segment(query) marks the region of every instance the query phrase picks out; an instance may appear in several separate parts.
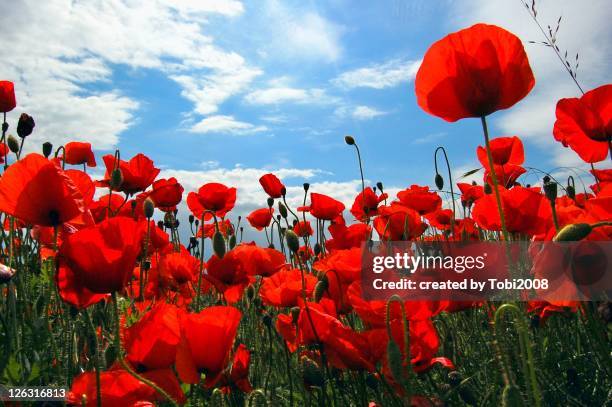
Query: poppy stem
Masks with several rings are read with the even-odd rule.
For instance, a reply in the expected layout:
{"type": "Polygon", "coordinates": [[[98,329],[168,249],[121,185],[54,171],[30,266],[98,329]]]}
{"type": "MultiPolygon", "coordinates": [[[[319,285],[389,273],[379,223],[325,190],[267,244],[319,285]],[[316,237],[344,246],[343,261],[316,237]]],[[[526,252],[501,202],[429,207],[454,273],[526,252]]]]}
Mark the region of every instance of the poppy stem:
{"type": "Polygon", "coordinates": [[[198,311],[201,293],[202,274],[204,267],[204,243],[205,239],[204,232],[204,223],[205,211],[201,218],[201,226],[200,233],[201,231],[200,242],[200,261],[197,288],[195,303],[195,307],[194,311],[198,311]]]}
{"type": "Polygon", "coordinates": [[[439,146],[435,151],[434,156],[434,161],[436,172],[438,175],[437,162],[437,154],[440,149],[444,156],[447,167],[449,179],[451,196],[452,205],[453,213],[453,217],[451,220],[451,233],[455,236],[455,226],[454,228],[455,223],[456,213],[455,196],[454,192],[452,175],[449,160],[447,155],[446,150],[443,146],[439,146]]]}
{"type": "Polygon", "coordinates": [[[481,120],[484,136],[486,149],[492,182],[500,218],[500,222],[503,236],[505,241],[509,243],[510,239],[507,229],[505,219],[499,188],[499,186],[496,173],[495,172],[493,159],[490,146],[489,136],[488,129],[485,116],[481,116],[481,120]]]}
{"type": "Polygon", "coordinates": [[[90,313],[88,309],[84,311],[86,321],[88,324],[93,336],[94,342],[94,364],[96,379],[96,384],[97,406],[102,407],[101,385],[100,378],[100,350],[98,337],[96,329],[91,317],[90,313]]]}
{"type": "Polygon", "coordinates": [[[120,320],[117,296],[116,292],[111,293],[115,319],[115,327],[116,331],[114,340],[117,353],[117,359],[121,366],[131,375],[136,379],[152,388],[170,402],[173,406],[177,407],[179,406],[175,400],[164,390],[152,381],[140,375],[133,370],[126,361],[123,356],[123,352],[121,344],[120,333],[120,320]]]}

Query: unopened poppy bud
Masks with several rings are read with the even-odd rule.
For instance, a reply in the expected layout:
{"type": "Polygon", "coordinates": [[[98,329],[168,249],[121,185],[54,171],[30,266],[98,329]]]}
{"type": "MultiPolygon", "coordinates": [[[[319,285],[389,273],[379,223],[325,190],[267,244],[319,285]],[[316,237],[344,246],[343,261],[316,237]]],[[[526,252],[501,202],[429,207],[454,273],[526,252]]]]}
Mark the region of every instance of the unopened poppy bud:
{"type": "Polygon", "coordinates": [[[266,313],[262,316],[262,320],[263,324],[267,327],[271,327],[272,325],[272,317],[267,313],[266,313]]]}
{"type": "Polygon", "coordinates": [[[144,271],[149,271],[151,267],[151,263],[150,261],[147,261],[143,262],[143,267],[144,271]]]}
{"type": "Polygon", "coordinates": [[[575,199],[575,194],[576,196],[575,189],[572,185],[568,185],[566,188],[566,192],[568,197],[571,199],[575,199]]]}
{"type": "Polygon", "coordinates": [[[246,293],[247,299],[251,300],[254,298],[255,294],[255,289],[253,285],[249,285],[247,288],[246,293]]]}
{"type": "Polygon", "coordinates": [[[196,228],[197,228],[200,222],[199,219],[195,219],[194,224],[196,228]]]}
{"type": "Polygon", "coordinates": [[[175,227],[175,219],[172,213],[167,212],[164,216],[164,226],[167,228],[171,228],[175,227]]]}
{"type": "Polygon", "coordinates": [[[287,191],[285,186],[283,185],[281,188],[281,196],[285,197],[283,196],[285,196],[287,191]]]}
{"type": "Polygon", "coordinates": [[[487,183],[486,185],[485,183],[483,190],[484,188],[484,193],[487,194],[491,194],[493,192],[492,189],[491,185],[487,183]]]}
{"type": "Polygon", "coordinates": [[[575,224],[570,224],[565,226],[553,237],[553,241],[559,242],[570,241],[579,241],[583,239],[588,236],[592,229],[591,225],[584,223],[577,223],[575,224]]]}
{"type": "Polygon", "coordinates": [[[517,407],[525,405],[523,400],[520,394],[519,388],[515,385],[507,384],[504,389],[502,395],[502,407],[517,407]]]}
{"type": "Polygon", "coordinates": [[[270,209],[274,204],[274,199],[272,198],[267,198],[267,204],[270,209]]]}
{"type": "Polygon", "coordinates": [[[286,207],[283,203],[279,201],[278,204],[278,209],[281,216],[286,219],[288,215],[288,212],[286,207]]]}
{"type": "Polygon", "coordinates": [[[47,158],[51,155],[53,147],[53,144],[49,142],[45,142],[42,146],[42,151],[45,158],[47,158]]]}
{"type": "Polygon", "coordinates": [[[345,143],[348,145],[354,145],[355,143],[355,141],[353,137],[348,135],[346,136],[345,137],[345,143]]]}
{"type": "Polygon", "coordinates": [[[303,186],[304,191],[307,192],[309,190],[310,186],[310,184],[308,183],[304,183],[303,186]]]}
{"type": "Polygon", "coordinates": [[[193,223],[195,219],[194,215],[192,214],[190,214],[188,218],[189,223],[192,224],[193,224],[193,223]]]}
{"type": "Polygon", "coordinates": [[[550,182],[551,178],[547,175],[548,176],[544,176],[543,179],[543,183],[545,184],[550,182]]]}
{"type": "Polygon", "coordinates": [[[197,247],[197,238],[193,236],[191,236],[190,239],[190,246],[193,247],[197,247]]]}
{"type": "Polygon", "coordinates": [[[303,356],[300,360],[301,373],[304,383],[308,387],[321,387],[325,384],[325,380],[323,374],[320,367],[311,359],[305,356],[303,356]]]}
{"type": "Polygon", "coordinates": [[[35,123],[33,118],[26,113],[22,113],[19,119],[17,129],[17,133],[20,138],[24,138],[30,135],[35,127],[35,123]]]}
{"type": "Polygon", "coordinates": [[[154,213],[155,205],[153,201],[149,198],[146,198],[143,204],[143,209],[145,217],[148,219],[152,218],[154,213]]]}
{"type": "Polygon", "coordinates": [[[292,307],[290,311],[293,323],[296,324],[298,323],[299,316],[301,311],[299,307],[295,306],[296,307],[292,307]]]}
{"type": "Polygon", "coordinates": [[[395,381],[402,384],[404,376],[403,371],[402,357],[400,349],[398,345],[392,337],[387,344],[387,354],[390,370],[395,381]]]}
{"type": "Polygon", "coordinates": [[[19,147],[20,149],[19,142],[13,135],[9,135],[7,138],[7,145],[10,151],[16,154],[19,152],[19,147]]]}
{"type": "Polygon", "coordinates": [[[160,220],[160,221],[157,222],[157,225],[159,229],[163,229],[164,227],[164,222],[160,220]]]}
{"type": "Polygon", "coordinates": [[[276,215],[277,222],[278,220],[280,223],[281,218],[282,218],[280,214],[276,215]]]}
{"type": "Polygon", "coordinates": [[[442,176],[438,173],[437,173],[435,177],[435,184],[438,189],[438,190],[442,190],[444,186],[444,181],[442,176]]]}
{"type": "Polygon", "coordinates": [[[294,253],[298,252],[299,248],[299,239],[297,235],[291,230],[286,230],[285,234],[286,244],[287,242],[287,247],[294,253]]]}
{"type": "Polygon", "coordinates": [[[548,199],[549,200],[554,203],[557,197],[557,183],[555,182],[546,182],[548,183],[544,183],[543,187],[545,194],[548,199]]]}
{"type": "Polygon", "coordinates": [[[321,245],[318,243],[316,243],[314,246],[313,251],[316,257],[317,256],[322,252],[321,245]]]}
{"type": "Polygon", "coordinates": [[[315,286],[314,293],[313,298],[314,296],[314,301],[318,303],[322,298],[326,291],[328,287],[328,285],[327,280],[320,280],[315,286]]]}
{"type": "Polygon", "coordinates": [[[379,182],[376,183],[376,186],[382,193],[383,189],[383,183],[379,181],[379,182]]]}
{"type": "Polygon", "coordinates": [[[0,284],[7,283],[12,279],[15,274],[15,269],[9,267],[3,264],[0,264],[0,284]]]}
{"type": "Polygon", "coordinates": [[[223,258],[226,252],[225,240],[221,232],[217,231],[216,231],[213,236],[212,242],[213,246],[213,250],[216,255],[221,259],[223,258]]]}
{"type": "Polygon", "coordinates": [[[112,171],[110,179],[109,184],[111,188],[116,190],[117,189],[122,185],[123,181],[123,176],[121,171],[118,167],[112,171]]]}
{"type": "Polygon", "coordinates": [[[235,233],[234,235],[233,233],[229,238],[229,244],[230,250],[234,248],[235,247],[237,242],[235,233]]]}
{"type": "Polygon", "coordinates": [[[2,130],[4,133],[8,130],[9,126],[8,123],[4,122],[3,122],[2,126],[2,130]]]}

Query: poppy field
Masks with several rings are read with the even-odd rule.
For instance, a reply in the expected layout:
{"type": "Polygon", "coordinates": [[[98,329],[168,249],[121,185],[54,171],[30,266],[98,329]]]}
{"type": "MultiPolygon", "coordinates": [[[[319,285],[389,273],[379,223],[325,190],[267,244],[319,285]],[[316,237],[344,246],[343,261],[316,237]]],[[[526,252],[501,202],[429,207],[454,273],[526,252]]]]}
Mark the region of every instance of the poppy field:
{"type": "MultiPolygon", "coordinates": [[[[575,177],[542,173],[538,186],[523,183],[525,152],[521,138],[490,134],[490,114],[513,107],[530,93],[536,82],[521,40],[498,25],[477,24],[444,37],[430,46],[416,75],[413,97],[424,112],[446,121],[477,120],[483,133],[467,139],[484,171],[478,182],[456,182],[441,158],[447,154],[443,147],[433,151],[436,161],[431,185],[413,185],[407,173],[405,188],[396,194],[386,193],[384,183],[365,184],[358,138],[345,136],[346,148],[352,149],[363,184],[351,207],[304,184],[301,207],[290,206],[284,181],[271,172],[256,180],[269,199],[243,219],[234,212],[241,191],[221,180],[187,192],[176,178],[159,178],[160,169],[144,153],[125,158],[120,151],[97,158],[91,144],[75,141],[60,145],[29,146],[28,137],[36,130],[35,113],[12,117],[19,82],[0,81],[0,110],[3,114],[0,189],[0,385],[7,387],[42,386],[65,390],[59,405],[84,406],[461,406],[603,406],[612,404],[612,308],[609,301],[480,301],[365,299],[362,293],[362,250],[367,241],[526,242],[534,259],[543,242],[611,241],[612,233],[612,84],[583,91],[582,97],[557,100],[555,116],[550,118],[550,136],[580,157],[590,170],[586,186],[575,177]],[[242,238],[247,228],[263,235],[260,245],[242,238]],[[90,175],[97,166],[105,172],[101,178],[90,175]]],[[[551,265],[540,263],[529,272],[536,275],[551,265]]]]}

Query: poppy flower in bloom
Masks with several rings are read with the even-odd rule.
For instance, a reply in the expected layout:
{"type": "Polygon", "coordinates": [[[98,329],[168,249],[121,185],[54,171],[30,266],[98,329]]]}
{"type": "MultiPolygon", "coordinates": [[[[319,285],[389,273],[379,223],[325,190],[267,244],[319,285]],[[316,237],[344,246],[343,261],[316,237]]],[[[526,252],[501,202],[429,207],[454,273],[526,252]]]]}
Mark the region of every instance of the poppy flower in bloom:
{"type": "Polygon", "coordinates": [[[136,367],[142,366],[148,369],[154,369],[169,368],[175,363],[176,349],[180,340],[179,309],[175,306],[161,301],[149,311],[138,321],[125,330],[123,336],[128,360],[136,367]]]}
{"type": "Polygon", "coordinates": [[[87,207],[90,205],[93,200],[95,193],[96,188],[94,183],[90,177],[84,172],[79,170],[69,169],[63,172],[68,176],[79,191],[82,197],[84,206],[87,207]]]}
{"type": "Polygon", "coordinates": [[[231,304],[238,302],[242,296],[245,288],[251,281],[235,248],[227,253],[222,259],[215,255],[211,256],[207,264],[207,272],[204,276],[224,297],[227,302],[231,304]]]}
{"type": "Polygon", "coordinates": [[[208,183],[199,188],[197,193],[193,192],[189,193],[187,199],[187,205],[195,217],[201,219],[204,214],[204,220],[208,220],[213,217],[212,212],[218,217],[224,217],[227,213],[233,209],[236,199],[236,188],[231,188],[219,183],[208,183]]]}
{"type": "Polygon", "coordinates": [[[466,204],[465,206],[469,207],[476,201],[481,197],[484,196],[484,189],[482,186],[476,185],[476,183],[469,184],[467,183],[456,183],[461,192],[461,202],[466,204]]]}
{"type": "Polygon", "coordinates": [[[421,221],[419,213],[416,211],[394,201],[390,206],[384,206],[379,208],[379,215],[374,221],[374,227],[381,238],[387,240],[407,240],[415,238],[421,235],[425,230],[428,225],[421,221]]]}
{"type": "Polygon", "coordinates": [[[441,207],[442,201],[440,197],[437,193],[429,191],[429,187],[425,186],[412,185],[411,187],[397,193],[397,195],[400,204],[408,208],[410,208],[422,215],[435,211],[441,207]]]}
{"type": "Polygon", "coordinates": [[[198,275],[200,266],[200,261],[187,252],[187,250],[183,249],[179,252],[172,252],[164,254],[159,261],[158,268],[160,278],[165,285],[173,287],[182,285],[189,282],[195,281],[198,275]]]}
{"type": "Polygon", "coordinates": [[[416,75],[415,86],[418,104],[424,111],[450,122],[469,117],[483,117],[496,111],[509,108],[526,96],[534,86],[535,80],[526,54],[520,39],[513,34],[497,26],[484,24],[478,24],[448,35],[430,46],[416,75]]]}
{"type": "Polygon", "coordinates": [[[249,371],[251,354],[247,347],[243,344],[240,344],[234,353],[231,365],[231,369],[229,373],[225,373],[217,385],[221,387],[222,391],[226,393],[230,392],[233,387],[237,388],[246,393],[252,392],[252,387],[249,381],[249,371]]]}
{"type": "MultiPolygon", "coordinates": [[[[234,228],[229,218],[222,221],[218,221],[218,228],[224,237],[228,237],[230,235],[234,233],[234,228]]],[[[209,224],[205,224],[200,227],[196,235],[198,238],[202,236],[202,233],[204,233],[204,237],[208,238],[212,238],[216,230],[214,222],[209,224]]]]}
{"type": "Polygon", "coordinates": [[[384,193],[378,196],[371,187],[367,187],[360,193],[356,197],[350,211],[357,220],[363,221],[377,215],[377,208],[379,203],[387,199],[388,195],[384,193]]]}
{"type": "MultiPolygon", "coordinates": [[[[118,166],[121,171],[123,177],[123,181],[117,191],[133,194],[143,191],[151,185],[161,170],[156,168],[152,160],[141,153],[135,156],[128,161],[119,160],[118,166]]],[[[106,168],[106,174],[102,184],[107,186],[111,175],[115,167],[115,159],[114,155],[105,155],[103,158],[106,168]]]]}
{"type": "Polygon", "coordinates": [[[262,176],[259,181],[265,192],[272,198],[279,198],[283,195],[286,190],[284,186],[277,176],[271,173],[269,173],[262,176]]]}
{"type": "Polygon", "coordinates": [[[180,183],[173,177],[166,179],[160,179],[155,181],[152,185],[152,190],[147,194],[148,198],[152,199],[156,207],[163,211],[167,212],[175,210],[177,205],[181,202],[184,189],[180,183]]]}
{"type": "Polygon", "coordinates": [[[322,220],[333,220],[340,217],[345,208],[343,203],[323,194],[315,193],[311,193],[311,204],[308,209],[313,217],[322,220]]]}
{"type": "Polygon", "coordinates": [[[439,209],[434,212],[430,213],[425,216],[428,221],[430,225],[440,230],[450,230],[451,226],[451,221],[453,218],[453,211],[450,209],[439,209]]]}
{"type": "Polygon", "coordinates": [[[260,231],[265,228],[269,226],[272,220],[274,208],[262,208],[261,209],[257,209],[251,212],[247,217],[247,219],[251,225],[251,226],[260,231]]]}
{"type": "Polygon", "coordinates": [[[295,223],[293,227],[293,230],[295,234],[299,237],[304,237],[311,236],[315,233],[314,232],[311,225],[309,221],[300,221],[296,223],[295,223]]]}
{"type": "Polygon", "coordinates": [[[567,98],[559,100],[556,107],[556,119],[553,130],[555,139],[576,152],[584,162],[593,163],[604,160],[608,154],[612,154],[611,146],[612,132],[612,84],[608,84],[589,91],[579,98],[567,98]]]}
{"type": "Polygon", "coordinates": [[[16,107],[16,102],[14,88],[14,84],[9,81],[0,81],[0,112],[6,113],[12,110],[16,107]]]}
{"type": "MultiPolygon", "coordinates": [[[[291,268],[279,271],[269,277],[264,278],[259,293],[264,303],[270,305],[278,307],[290,307],[298,305],[298,300],[302,295],[302,274],[300,270],[291,268]]],[[[310,297],[318,280],[311,274],[304,274],[306,296],[310,297]]]]}
{"type": "MultiPolygon", "coordinates": [[[[500,188],[502,207],[506,221],[506,227],[509,232],[523,233],[529,235],[536,235],[546,233],[552,225],[552,215],[549,202],[544,195],[531,188],[517,186],[510,189],[500,188]]],[[[474,206],[472,213],[473,218],[481,228],[497,231],[501,230],[501,222],[495,198],[493,194],[488,194],[478,200],[474,206]]]]}
{"type": "Polygon", "coordinates": [[[83,200],[81,194],[70,178],[61,168],[41,155],[32,153],[9,167],[0,179],[0,211],[13,215],[28,224],[43,226],[58,226],[73,219],[84,212],[83,200]]]}
{"type": "Polygon", "coordinates": [[[64,145],[65,154],[64,155],[64,159],[67,164],[73,165],[77,165],[86,164],[90,167],[96,167],[96,162],[95,157],[93,152],[91,144],[87,142],[70,142],[64,145]]]}
{"type": "Polygon", "coordinates": [[[273,248],[265,248],[259,247],[254,244],[240,244],[233,249],[230,253],[239,261],[241,269],[245,271],[247,275],[252,276],[260,275],[265,277],[273,274],[281,268],[285,263],[285,257],[283,253],[273,248]]]}
{"type": "Polygon", "coordinates": [[[195,384],[200,382],[200,373],[206,373],[205,385],[212,386],[218,381],[230,358],[230,353],[232,349],[242,315],[238,309],[228,306],[213,306],[204,309],[198,313],[183,314],[180,319],[181,327],[181,341],[177,349],[176,368],[180,378],[185,383],[195,384]]]}
{"type": "MultiPolygon", "coordinates": [[[[100,381],[102,405],[112,405],[116,407],[132,407],[140,405],[154,405],[145,403],[165,400],[163,396],[150,386],[140,381],[123,369],[114,368],[100,373],[100,381]]],[[[66,398],[67,404],[73,406],[82,406],[84,399],[87,407],[93,407],[97,406],[96,372],[85,372],[75,378],[66,398]]],[[[142,373],[143,377],[152,381],[172,397],[176,401],[182,404],[186,402],[186,398],[174,373],[171,369],[161,369],[142,373]]]]}
{"type": "Polygon", "coordinates": [[[326,248],[329,250],[335,250],[348,249],[358,247],[367,240],[371,233],[372,229],[370,226],[363,223],[358,223],[348,226],[341,224],[331,224],[328,229],[332,238],[326,241],[326,248]]]}
{"type": "Polygon", "coordinates": [[[121,217],[116,217],[104,221],[94,226],[88,227],[66,237],[59,251],[59,269],[56,278],[60,294],[63,300],[79,308],[84,308],[103,299],[109,293],[121,291],[128,281],[135,266],[137,258],[140,253],[144,236],[144,229],[141,224],[129,218],[121,217]]]}
{"type": "MultiPolygon", "coordinates": [[[[490,147],[494,165],[501,165],[512,164],[521,165],[524,161],[524,150],[522,142],[518,137],[514,136],[515,137],[500,137],[490,140],[490,147]]],[[[477,157],[483,167],[488,168],[489,164],[486,149],[484,146],[478,146],[477,151],[477,157]]]]}

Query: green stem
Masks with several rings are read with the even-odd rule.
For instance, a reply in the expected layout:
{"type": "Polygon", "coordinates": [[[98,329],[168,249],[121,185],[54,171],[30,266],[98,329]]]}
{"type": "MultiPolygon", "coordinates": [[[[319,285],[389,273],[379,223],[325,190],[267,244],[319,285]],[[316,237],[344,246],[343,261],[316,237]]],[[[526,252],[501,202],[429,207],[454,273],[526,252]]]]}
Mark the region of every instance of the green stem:
{"type": "Polygon", "coordinates": [[[101,383],[100,380],[100,367],[99,342],[96,329],[89,312],[89,310],[85,310],[85,317],[93,336],[95,349],[94,352],[94,360],[96,379],[97,406],[102,407],[101,383]]]}

